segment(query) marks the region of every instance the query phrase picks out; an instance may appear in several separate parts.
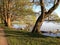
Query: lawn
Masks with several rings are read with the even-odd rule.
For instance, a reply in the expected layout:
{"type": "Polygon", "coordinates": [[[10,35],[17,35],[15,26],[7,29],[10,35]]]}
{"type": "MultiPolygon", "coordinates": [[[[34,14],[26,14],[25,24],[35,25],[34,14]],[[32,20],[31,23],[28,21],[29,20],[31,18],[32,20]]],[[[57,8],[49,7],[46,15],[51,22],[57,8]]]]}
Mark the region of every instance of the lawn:
{"type": "Polygon", "coordinates": [[[6,35],[7,39],[9,45],[60,45],[60,38],[58,37],[50,37],[44,36],[40,34],[33,33],[24,31],[14,30],[5,30],[6,35]]]}

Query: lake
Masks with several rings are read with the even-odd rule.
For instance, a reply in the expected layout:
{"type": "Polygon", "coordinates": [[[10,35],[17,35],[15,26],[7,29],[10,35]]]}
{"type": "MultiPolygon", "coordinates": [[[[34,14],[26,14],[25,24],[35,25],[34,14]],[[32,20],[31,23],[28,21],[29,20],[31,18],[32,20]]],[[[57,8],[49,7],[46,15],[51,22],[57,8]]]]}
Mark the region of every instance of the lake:
{"type": "Polygon", "coordinates": [[[52,21],[44,21],[41,27],[41,30],[44,31],[53,31],[53,32],[57,30],[57,29],[60,30],[60,23],[59,23],[52,21]]]}
{"type": "MultiPolygon", "coordinates": [[[[45,31],[49,32],[47,31],[56,32],[58,30],[60,32],[60,23],[58,23],[54,21],[44,21],[40,29],[41,31],[45,31]]],[[[43,33],[43,35],[55,37],[58,36],[60,37],[60,33],[47,33],[43,33]]],[[[20,25],[14,24],[13,27],[16,28],[24,28],[22,29],[26,28],[26,25],[20,25]]],[[[32,27],[30,27],[30,32],[32,29],[32,27]]]]}

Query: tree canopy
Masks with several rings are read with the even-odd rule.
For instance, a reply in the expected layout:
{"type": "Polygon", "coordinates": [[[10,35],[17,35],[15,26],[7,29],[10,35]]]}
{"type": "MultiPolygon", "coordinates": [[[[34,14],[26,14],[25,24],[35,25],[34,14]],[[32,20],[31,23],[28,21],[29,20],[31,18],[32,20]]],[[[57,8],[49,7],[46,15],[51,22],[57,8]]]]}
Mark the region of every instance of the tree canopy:
{"type": "Polygon", "coordinates": [[[33,29],[32,32],[40,32],[40,28],[43,22],[46,17],[50,16],[51,13],[59,6],[60,0],[0,0],[0,10],[1,18],[2,18],[5,25],[6,26],[10,27],[11,25],[11,20],[14,14],[15,17],[16,15],[20,16],[23,15],[21,16],[28,15],[34,15],[35,14],[32,9],[32,7],[33,5],[40,6],[40,15],[37,20],[33,29]]]}

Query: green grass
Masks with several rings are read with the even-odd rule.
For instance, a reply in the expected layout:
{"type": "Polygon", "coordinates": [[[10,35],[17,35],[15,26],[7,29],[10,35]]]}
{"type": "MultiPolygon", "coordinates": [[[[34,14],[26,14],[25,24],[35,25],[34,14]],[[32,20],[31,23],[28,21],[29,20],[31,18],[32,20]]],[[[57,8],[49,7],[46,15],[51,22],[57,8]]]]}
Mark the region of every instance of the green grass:
{"type": "Polygon", "coordinates": [[[0,28],[1,27],[5,28],[4,32],[5,31],[8,43],[8,45],[60,45],[60,37],[52,37],[44,36],[40,34],[33,33],[25,31],[16,30],[14,29],[10,29],[6,27],[3,26],[3,24],[0,24],[0,28]]]}
{"type": "Polygon", "coordinates": [[[50,37],[44,36],[40,34],[33,33],[24,31],[11,30],[5,30],[6,35],[8,42],[9,45],[60,45],[60,38],[58,37],[50,37]]]}

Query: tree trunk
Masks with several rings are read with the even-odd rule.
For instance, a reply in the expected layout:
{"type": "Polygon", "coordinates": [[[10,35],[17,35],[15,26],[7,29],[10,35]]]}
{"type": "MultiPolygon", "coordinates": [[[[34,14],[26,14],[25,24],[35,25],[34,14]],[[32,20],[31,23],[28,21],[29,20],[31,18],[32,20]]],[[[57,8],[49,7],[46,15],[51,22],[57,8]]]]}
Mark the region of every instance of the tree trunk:
{"type": "Polygon", "coordinates": [[[32,34],[34,32],[39,33],[40,31],[40,29],[44,20],[45,12],[44,1],[45,0],[41,0],[40,3],[42,4],[41,7],[41,14],[38,18],[32,31],[32,34]]]}
{"type": "Polygon", "coordinates": [[[4,20],[4,24],[7,28],[8,25],[6,21],[7,20],[4,20]]]}
{"type": "Polygon", "coordinates": [[[8,16],[7,21],[8,27],[11,27],[11,20],[10,16],[12,15],[9,15],[9,18],[8,16]]]}
{"type": "Polygon", "coordinates": [[[6,27],[11,27],[11,19],[9,17],[6,22],[6,20],[4,20],[4,23],[6,27]]]}
{"type": "Polygon", "coordinates": [[[34,32],[39,33],[40,31],[40,29],[45,18],[47,17],[58,7],[60,0],[57,0],[57,3],[53,5],[53,7],[47,12],[45,12],[44,1],[45,0],[40,0],[41,5],[42,3],[41,8],[41,14],[37,20],[34,27],[32,31],[32,34],[34,32]]]}
{"type": "Polygon", "coordinates": [[[50,16],[48,16],[48,21],[50,21],[50,16]]]}
{"type": "Polygon", "coordinates": [[[5,14],[6,14],[5,18],[6,16],[7,27],[11,27],[11,16],[9,12],[10,10],[10,5],[9,7],[10,1],[10,0],[5,1],[7,2],[6,7],[5,14]]]}
{"type": "Polygon", "coordinates": [[[34,28],[33,27],[32,33],[35,32],[36,33],[40,33],[40,29],[44,20],[43,17],[43,15],[41,15],[36,22],[34,28]]]}

